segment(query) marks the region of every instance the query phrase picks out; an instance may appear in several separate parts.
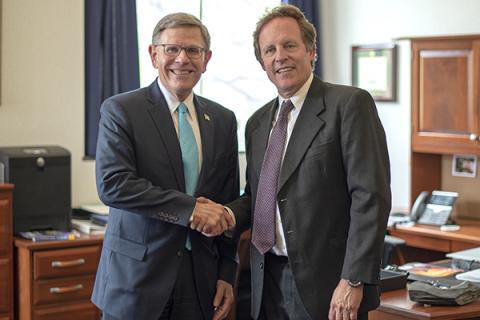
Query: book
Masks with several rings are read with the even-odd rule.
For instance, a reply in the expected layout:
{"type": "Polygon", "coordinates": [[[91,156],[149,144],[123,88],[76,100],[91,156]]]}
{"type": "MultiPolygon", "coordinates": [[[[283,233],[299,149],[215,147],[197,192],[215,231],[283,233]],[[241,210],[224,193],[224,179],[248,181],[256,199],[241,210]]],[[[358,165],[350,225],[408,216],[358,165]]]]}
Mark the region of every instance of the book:
{"type": "Polygon", "coordinates": [[[91,235],[100,234],[104,234],[107,227],[96,224],[89,220],[86,220],[72,219],[72,227],[82,233],[91,235]]]}
{"type": "MultiPolygon", "coordinates": [[[[410,263],[407,263],[399,267],[399,269],[409,272],[410,276],[414,276],[427,277],[435,278],[450,277],[456,274],[465,271],[462,269],[456,268],[435,264],[423,263],[414,262],[410,263]]],[[[410,280],[413,277],[409,277],[410,280]]],[[[417,278],[412,280],[418,280],[417,278]]]]}
{"type": "Polygon", "coordinates": [[[31,240],[35,242],[43,241],[68,240],[74,240],[79,237],[78,233],[74,231],[69,231],[49,230],[43,231],[20,232],[19,235],[26,239],[31,240]]]}

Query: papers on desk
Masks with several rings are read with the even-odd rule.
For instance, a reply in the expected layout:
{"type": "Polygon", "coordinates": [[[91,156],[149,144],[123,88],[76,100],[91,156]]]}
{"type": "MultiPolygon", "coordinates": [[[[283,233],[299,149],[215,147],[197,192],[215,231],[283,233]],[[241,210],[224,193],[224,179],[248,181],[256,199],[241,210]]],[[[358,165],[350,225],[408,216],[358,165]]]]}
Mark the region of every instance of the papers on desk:
{"type": "Polygon", "coordinates": [[[96,224],[89,220],[72,219],[72,227],[82,233],[92,235],[100,235],[105,233],[106,228],[107,227],[96,224]]]}
{"type": "Polygon", "coordinates": [[[446,257],[453,259],[461,260],[472,261],[480,262],[480,247],[476,247],[478,248],[474,248],[455,252],[449,253],[446,254],[446,257]]]}
{"type": "Polygon", "coordinates": [[[394,213],[390,214],[388,219],[387,226],[388,227],[393,227],[397,224],[403,224],[411,222],[410,216],[404,213],[397,212],[399,213],[394,213]]]}
{"type": "Polygon", "coordinates": [[[108,222],[108,215],[96,214],[91,214],[90,219],[90,221],[94,223],[102,226],[106,226],[108,222]]]}
{"type": "Polygon", "coordinates": [[[109,207],[102,204],[91,204],[89,205],[80,205],[79,208],[90,213],[95,214],[108,215],[109,213],[109,207]]]}
{"type": "Polygon", "coordinates": [[[476,269],[467,272],[461,273],[456,275],[456,279],[460,280],[473,282],[478,283],[480,283],[480,269],[476,269]]]}

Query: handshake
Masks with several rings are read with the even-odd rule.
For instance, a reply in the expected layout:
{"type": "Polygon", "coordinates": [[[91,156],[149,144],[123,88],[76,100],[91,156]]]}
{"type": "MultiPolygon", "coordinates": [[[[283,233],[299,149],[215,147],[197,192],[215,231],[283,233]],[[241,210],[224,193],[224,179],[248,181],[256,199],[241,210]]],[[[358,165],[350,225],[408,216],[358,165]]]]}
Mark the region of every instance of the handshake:
{"type": "Polygon", "coordinates": [[[203,197],[198,197],[196,203],[196,204],[191,217],[190,228],[198,231],[208,237],[218,236],[235,225],[234,219],[225,207],[208,199],[203,197]]]}

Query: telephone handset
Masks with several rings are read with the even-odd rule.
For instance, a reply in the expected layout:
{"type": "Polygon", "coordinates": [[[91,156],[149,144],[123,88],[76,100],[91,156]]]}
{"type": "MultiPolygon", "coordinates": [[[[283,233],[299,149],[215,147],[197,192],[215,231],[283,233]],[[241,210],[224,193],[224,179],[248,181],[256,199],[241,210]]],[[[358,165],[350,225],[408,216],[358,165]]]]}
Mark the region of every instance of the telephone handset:
{"type": "Polygon", "coordinates": [[[410,215],[411,221],[415,221],[421,224],[442,225],[447,223],[453,210],[453,206],[459,194],[455,192],[440,191],[434,190],[431,197],[427,191],[421,192],[417,198],[412,208],[410,215]]]}
{"type": "Polygon", "coordinates": [[[417,221],[423,212],[425,211],[426,203],[428,200],[429,196],[429,192],[427,191],[422,191],[419,195],[415,201],[415,202],[412,207],[410,215],[410,220],[413,221],[417,221]]]}

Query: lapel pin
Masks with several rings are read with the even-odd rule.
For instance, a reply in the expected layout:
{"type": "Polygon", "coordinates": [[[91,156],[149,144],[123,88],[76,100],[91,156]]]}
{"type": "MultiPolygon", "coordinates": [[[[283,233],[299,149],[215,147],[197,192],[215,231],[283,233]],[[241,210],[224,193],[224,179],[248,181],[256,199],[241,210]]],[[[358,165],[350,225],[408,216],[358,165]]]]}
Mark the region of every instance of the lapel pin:
{"type": "Polygon", "coordinates": [[[211,120],[208,114],[204,114],[204,116],[205,120],[210,121],[211,120]]]}

